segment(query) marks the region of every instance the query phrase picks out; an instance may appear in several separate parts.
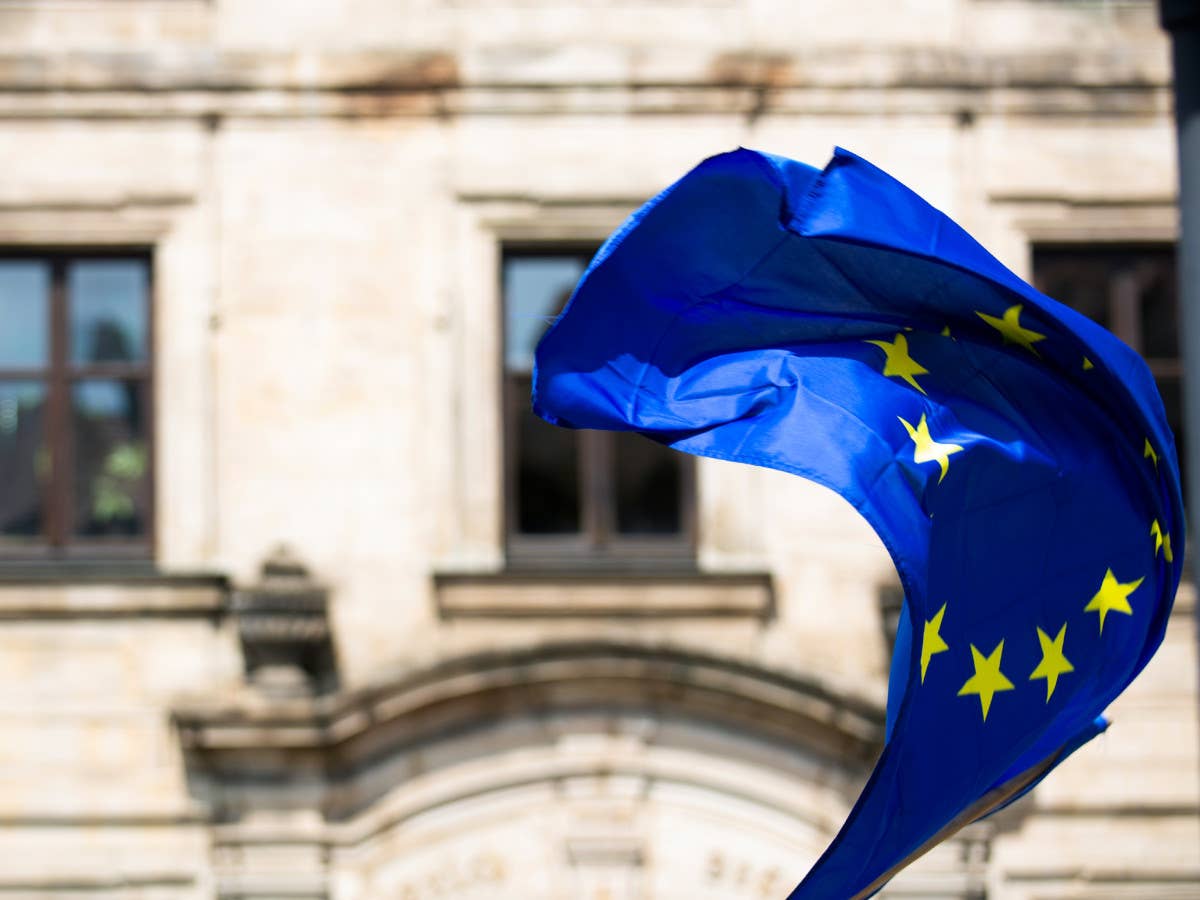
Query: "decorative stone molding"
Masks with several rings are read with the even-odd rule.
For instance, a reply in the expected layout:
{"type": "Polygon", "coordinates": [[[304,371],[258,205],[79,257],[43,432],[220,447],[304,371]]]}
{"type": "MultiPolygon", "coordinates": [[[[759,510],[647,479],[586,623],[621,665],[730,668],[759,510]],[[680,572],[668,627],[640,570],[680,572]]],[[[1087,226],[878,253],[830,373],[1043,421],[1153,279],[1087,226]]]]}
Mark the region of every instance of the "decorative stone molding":
{"type": "Polygon", "coordinates": [[[55,565],[9,566],[0,575],[0,621],[40,620],[73,621],[84,619],[221,619],[229,612],[229,586],[224,576],[213,574],[170,574],[117,567],[110,571],[100,568],[75,570],[60,563],[55,565]]]}
{"type": "Polygon", "coordinates": [[[269,746],[321,757],[326,773],[339,777],[355,773],[382,745],[413,746],[447,731],[495,724],[510,708],[535,713],[581,705],[633,710],[668,710],[715,722],[767,740],[802,746],[844,764],[868,765],[882,745],[883,709],[865,697],[844,695],[815,677],[788,676],[743,662],[676,647],[652,647],[604,642],[574,642],[479,654],[451,660],[385,683],[319,697],[287,699],[265,705],[252,701],[238,707],[193,705],[175,712],[185,748],[210,758],[213,764],[237,763],[244,755],[269,746]]]}
{"type": "Polygon", "coordinates": [[[435,598],[440,618],[670,618],[698,617],[743,618],[765,621],[773,617],[775,608],[771,576],[758,573],[717,574],[701,573],[564,573],[544,571],[477,574],[438,573],[434,576],[435,598]]]}
{"type": "MultiPolygon", "coordinates": [[[[334,874],[398,837],[409,824],[460,801],[546,787],[578,814],[563,821],[561,865],[581,885],[636,885],[646,854],[637,824],[650,785],[679,785],[682,791],[718,792],[771,808],[826,841],[882,745],[883,711],[873,700],[843,692],[814,676],[785,675],[750,663],[683,648],[594,641],[548,643],[530,648],[472,654],[349,691],[318,694],[252,691],[231,705],[226,697],[197,702],[174,711],[193,796],[209,814],[219,898],[325,897],[334,874]],[[683,759],[714,760],[698,766],[683,759]]],[[[265,623],[250,626],[251,639],[287,645],[292,629],[265,623]]],[[[272,566],[263,583],[308,583],[297,569],[272,566]]]]}
{"type": "Polygon", "coordinates": [[[252,685],[269,694],[301,695],[326,691],[334,687],[336,675],[332,642],[327,614],[328,590],[313,580],[304,566],[294,558],[286,547],[280,547],[263,563],[260,582],[233,592],[233,607],[243,651],[248,679],[252,685]]]}

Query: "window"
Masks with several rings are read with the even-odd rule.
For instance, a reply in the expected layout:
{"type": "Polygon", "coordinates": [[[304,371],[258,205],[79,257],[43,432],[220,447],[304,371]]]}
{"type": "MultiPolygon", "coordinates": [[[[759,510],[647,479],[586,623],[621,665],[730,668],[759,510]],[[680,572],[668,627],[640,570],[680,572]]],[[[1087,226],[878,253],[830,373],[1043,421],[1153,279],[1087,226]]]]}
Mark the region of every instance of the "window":
{"type": "Polygon", "coordinates": [[[508,248],[503,257],[502,274],[505,315],[504,354],[504,392],[506,439],[506,530],[510,562],[540,564],[594,562],[632,563],[638,560],[687,563],[693,555],[693,467],[691,458],[635,434],[594,431],[574,431],[546,424],[531,413],[530,396],[533,355],[538,340],[562,308],[590,259],[594,248],[554,248],[508,248]]]}
{"type": "Polygon", "coordinates": [[[19,253],[0,254],[0,555],[11,557],[144,556],[149,555],[151,503],[150,394],[150,266],[147,254],[80,253],[19,253]]]}
{"type": "Polygon", "coordinates": [[[1082,312],[1117,335],[1145,358],[1161,393],[1169,423],[1175,435],[1181,467],[1186,460],[1182,405],[1182,367],[1178,337],[1179,319],[1174,246],[1159,244],[1130,245],[1042,245],[1034,248],[1033,267],[1035,285],[1044,293],[1082,312]]]}

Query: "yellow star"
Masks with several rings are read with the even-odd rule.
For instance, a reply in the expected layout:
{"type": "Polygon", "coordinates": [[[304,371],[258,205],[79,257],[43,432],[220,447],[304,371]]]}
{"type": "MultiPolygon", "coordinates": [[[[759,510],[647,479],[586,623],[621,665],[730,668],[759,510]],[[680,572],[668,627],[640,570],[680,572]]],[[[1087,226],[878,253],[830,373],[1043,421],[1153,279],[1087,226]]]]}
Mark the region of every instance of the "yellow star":
{"type": "Polygon", "coordinates": [[[948,337],[954,339],[950,329],[948,325],[945,325],[940,333],[940,335],[944,337],[948,337]]]}
{"type": "Polygon", "coordinates": [[[1143,457],[1151,459],[1151,461],[1156,469],[1157,467],[1159,457],[1147,437],[1145,440],[1143,457]]]}
{"type": "Polygon", "coordinates": [[[946,603],[941,608],[932,619],[927,621],[924,625],[921,653],[921,680],[923,684],[930,660],[935,654],[947,651],[949,647],[940,636],[939,632],[946,608],[946,603]]]}
{"type": "Polygon", "coordinates": [[[1118,582],[1112,570],[1108,568],[1099,590],[1085,607],[1085,611],[1099,611],[1099,626],[1102,633],[1106,615],[1111,611],[1119,612],[1128,615],[1132,615],[1132,610],[1127,598],[1141,585],[1145,578],[1140,578],[1135,581],[1127,583],[1118,582]]]}
{"type": "Polygon", "coordinates": [[[1005,343],[1017,344],[1026,348],[1036,356],[1039,355],[1032,344],[1045,339],[1045,335],[1035,332],[1020,325],[1019,318],[1022,308],[1022,304],[1016,304],[1007,309],[1001,319],[982,312],[975,313],[988,324],[999,331],[1005,343]]]}
{"type": "Polygon", "coordinates": [[[1094,369],[1094,365],[1089,358],[1083,356],[1082,368],[1084,371],[1088,371],[1094,369]]]}
{"type": "Polygon", "coordinates": [[[929,431],[925,414],[922,414],[920,421],[915,428],[902,417],[897,417],[904,426],[915,445],[914,454],[914,460],[917,464],[933,461],[938,462],[941,470],[939,478],[939,483],[943,480],[949,469],[949,456],[963,450],[963,446],[947,443],[940,443],[933,440],[929,431]]]}
{"type": "Polygon", "coordinates": [[[903,334],[897,333],[893,342],[889,342],[881,340],[869,340],[865,342],[879,347],[884,350],[886,357],[883,375],[890,377],[898,377],[903,379],[923,394],[927,393],[914,378],[915,375],[927,374],[929,370],[925,369],[909,355],[907,339],[903,334]]]}
{"type": "Polygon", "coordinates": [[[984,722],[986,720],[994,693],[1013,690],[1015,686],[999,671],[1004,643],[1002,639],[991,654],[985,658],[974,645],[970,645],[975,674],[965,682],[957,696],[962,696],[974,694],[979,696],[984,722]]]}
{"type": "Polygon", "coordinates": [[[1155,550],[1156,556],[1160,549],[1163,549],[1165,560],[1169,563],[1173,563],[1173,551],[1172,551],[1170,534],[1162,531],[1159,523],[1156,519],[1151,522],[1150,533],[1155,540],[1155,550]]]}
{"type": "Polygon", "coordinates": [[[1039,627],[1036,630],[1043,657],[1030,676],[1030,680],[1041,678],[1046,679],[1046,701],[1048,702],[1054,692],[1058,678],[1062,674],[1073,672],[1074,668],[1064,655],[1063,646],[1065,638],[1066,623],[1064,623],[1053,640],[1039,627]]]}

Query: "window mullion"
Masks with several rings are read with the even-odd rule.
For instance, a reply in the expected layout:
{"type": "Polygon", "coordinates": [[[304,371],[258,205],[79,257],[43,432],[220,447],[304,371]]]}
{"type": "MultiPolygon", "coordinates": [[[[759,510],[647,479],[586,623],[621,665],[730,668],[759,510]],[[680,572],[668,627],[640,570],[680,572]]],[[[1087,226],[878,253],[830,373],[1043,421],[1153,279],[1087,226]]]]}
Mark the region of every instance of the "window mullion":
{"type": "Polygon", "coordinates": [[[699,540],[697,524],[698,520],[697,459],[687,454],[681,462],[679,471],[681,500],[679,513],[681,531],[686,537],[693,550],[698,546],[699,540]]]}
{"type": "Polygon", "coordinates": [[[584,530],[590,544],[596,548],[604,548],[610,544],[615,528],[616,521],[612,471],[613,466],[612,437],[610,432],[589,430],[582,432],[581,451],[583,455],[581,468],[584,530]]]}
{"type": "Polygon", "coordinates": [[[518,387],[514,382],[514,376],[506,371],[502,376],[501,398],[503,418],[503,457],[504,473],[503,516],[504,534],[509,538],[519,532],[519,506],[520,500],[519,481],[519,433],[514,395],[518,393],[518,387]]]}
{"type": "Polygon", "coordinates": [[[51,360],[48,390],[48,426],[46,436],[50,457],[48,540],[51,547],[60,550],[66,547],[70,526],[70,503],[72,478],[69,430],[69,415],[70,401],[67,368],[67,325],[66,264],[63,259],[54,260],[51,279],[51,360]]]}
{"type": "Polygon", "coordinates": [[[1110,284],[1110,314],[1112,318],[1114,332],[1140,354],[1143,350],[1143,343],[1141,331],[1141,306],[1139,278],[1135,272],[1128,269],[1116,272],[1110,284]]]}

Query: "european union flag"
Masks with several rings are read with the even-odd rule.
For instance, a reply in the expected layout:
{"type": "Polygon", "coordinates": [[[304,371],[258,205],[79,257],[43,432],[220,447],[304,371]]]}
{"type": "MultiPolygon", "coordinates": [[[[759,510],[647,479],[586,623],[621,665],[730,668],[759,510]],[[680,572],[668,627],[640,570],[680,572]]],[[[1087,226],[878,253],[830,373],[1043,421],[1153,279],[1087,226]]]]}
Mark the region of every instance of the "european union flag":
{"type": "Polygon", "coordinates": [[[846,498],[872,525],[894,559],[906,596],[889,685],[887,741],[874,772],[838,836],[792,895],[792,899],[869,897],[908,862],[964,825],[1012,800],[1105,726],[1100,714],[1140,671],[1161,641],[1181,571],[1184,520],[1174,443],[1153,380],[1141,358],[1101,327],[1026,285],[944,215],[878,168],[840,149],[823,171],[780,157],[740,150],[709,159],[637,211],[602,247],[537,352],[533,407],[544,419],[567,427],[633,430],[685,452],[781,469],[823,484],[846,498]]]}

